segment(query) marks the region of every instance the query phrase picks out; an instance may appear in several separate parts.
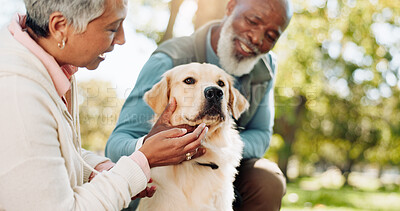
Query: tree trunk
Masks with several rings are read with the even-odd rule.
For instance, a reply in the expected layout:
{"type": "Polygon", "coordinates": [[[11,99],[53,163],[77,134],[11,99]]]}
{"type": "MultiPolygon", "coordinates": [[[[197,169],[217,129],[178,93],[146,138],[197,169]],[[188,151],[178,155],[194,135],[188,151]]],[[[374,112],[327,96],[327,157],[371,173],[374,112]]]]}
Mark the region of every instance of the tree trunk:
{"type": "Polygon", "coordinates": [[[344,167],[342,170],[342,173],[345,179],[345,181],[344,186],[348,186],[349,185],[348,181],[349,177],[349,175],[351,172],[352,166],[353,168],[354,163],[356,163],[354,159],[347,158],[348,162],[344,167]]]}
{"type": "Polygon", "coordinates": [[[179,9],[184,0],[172,0],[169,5],[170,9],[170,16],[167,28],[161,41],[159,42],[161,43],[173,37],[173,30],[177,15],[178,15],[179,9]]]}
{"type": "Polygon", "coordinates": [[[198,0],[198,7],[194,20],[194,26],[195,30],[197,29],[206,23],[212,20],[218,19],[222,19],[224,17],[226,5],[229,0],[198,0]]]}
{"type": "Polygon", "coordinates": [[[293,144],[288,144],[286,141],[288,139],[285,139],[285,141],[283,148],[279,150],[278,155],[278,163],[277,163],[280,169],[281,169],[287,180],[288,182],[289,180],[289,179],[287,175],[288,165],[289,159],[292,153],[291,151],[292,145],[293,144]]]}
{"type": "Polygon", "coordinates": [[[306,109],[305,106],[307,98],[299,94],[300,103],[296,106],[295,111],[295,116],[296,121],[294,123],[290,123],[285,115],[283,115],[279,118],[275,120],[274,132],[281,135],[284,140],[285,144],[283,148],[278,151],[279,160],[278,161],[278,165],[289,182],[289,178],[287,176],[287,170],[289,158],[292,154],[292,146],[296,140],[295,137],[297,130],[301,125],[301,121],[303,118],[306,109]]]}
{"type": "MultiPolygon", "coordinates": [[[[229,0],[198,0],[198,8],[195,15],[194,20],[194,26],[195,30],[197,29],[206,23],[212,20],[224,18],[226,5],[229,0]]],[[[169,3],[170,11],[170,16],[166,31],[165,32],[163,37],[160,42],[161,43],[173,37],[173,31],[176,19],[179,12],[180,7],[184,0],[173,0],[169,3]]]]}

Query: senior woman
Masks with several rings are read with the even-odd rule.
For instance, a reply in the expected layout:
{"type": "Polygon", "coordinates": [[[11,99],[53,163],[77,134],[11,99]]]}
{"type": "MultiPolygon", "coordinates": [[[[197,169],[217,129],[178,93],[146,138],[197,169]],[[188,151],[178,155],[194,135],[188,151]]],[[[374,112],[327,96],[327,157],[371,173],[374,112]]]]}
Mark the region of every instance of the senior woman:
{"type": "Polygon", "coordinates": [[[106,158],[91,153],[81,148],[79,132],[78,107],[76,97],[76,85],[73,74],[77,71],[77,67],[84,67],[94,70],[105,58],[104,54],[113,50],[115,44],[122,45],[125,41],[122,24],[127,13],[126,0],[25,0],[27,15],[16,17],[9,26],[0,32],[0,204],[0,210],[120,210],[128,205],[132,197],[151,197],[156,187],[146,187],[149,180],[151,167],[181,163],[189,156],[197,157],[203,155],[205,150],[197,150],[208,129],[202,124],[191,133],[186,130],[177,128],[169,129],[169,118],[176,106],[176,102],[172,100],[162,116],[152,129],[141,148],[129,156],[121,158],[115,165],[106,158]]]}

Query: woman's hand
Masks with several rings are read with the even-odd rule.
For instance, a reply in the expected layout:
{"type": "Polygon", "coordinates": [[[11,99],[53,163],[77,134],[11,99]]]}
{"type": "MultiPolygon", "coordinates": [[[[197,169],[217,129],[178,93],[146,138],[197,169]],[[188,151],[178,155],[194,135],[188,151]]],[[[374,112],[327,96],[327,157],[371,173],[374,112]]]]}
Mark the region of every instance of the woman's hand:
{"type": "MultiPolygon", "coordinates": [[[[150,186],[152,187],[147,187],[141,192],[135,196],[130,199],[132,200],[136,200],[134,199],[140,198],[149,197],[149,198],[153,196],[156,190],[156,186],[150,186]]],[[[148,183],[152,183],[152,179],[150,179],[148,183]]]]}
{"type": "Polygon", "coordinates": [[[173,97],[158,120],[144,140],[145,141],[143,145],[139,150],[147,157],[150,167],[163,166],[165,165],[178,164],[187,159],[186,153],[190,153],[190,159],[199,157],[205,153],[205,148],[199,148],[208,130],[204,123],[200,124],[192,133],[187,133],[187,128],[173,128],[170,123],[170,118],[176,107],[176,102],[173,97]]]}
{"type": "MultiPolygon", "coordinates": [[[[111,169],[111,168],[115,166],[115,163],[112,162],[108,160],[106,161],[101,163],[97,165],[94,169],[98,171],[98,172],[107,171],[111,169]]],[[[97,174],[93,172],[92,172],[89,177],[88,181],[90,182],[97,174]]]]}

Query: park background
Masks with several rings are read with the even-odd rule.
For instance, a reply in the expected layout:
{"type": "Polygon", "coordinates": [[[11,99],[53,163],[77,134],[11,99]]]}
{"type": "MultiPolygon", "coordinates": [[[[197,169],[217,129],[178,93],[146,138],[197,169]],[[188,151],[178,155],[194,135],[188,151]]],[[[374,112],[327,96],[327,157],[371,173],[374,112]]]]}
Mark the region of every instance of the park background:
{"type": "MultiPolygon", "coordinates": [[[[278,62],[275,91],[275,107],[276,111],[274,131],[270,147],[264,156],[278,163],[288,180],[288,189],[283,201],[282,210],[400,210],[400,63],[400,0],[292,0],[294,15],[290,24],[273,50],[277,54],[278,62]]],[[[127,43],[122,46],[117,46],[96,71],[81,69],[76,75],[80,89],[80,116],[83,147],[104,155],[104,148],[107,140],[114,127],[123,103],[134,86],[139,71],[158,44],[172,37],[189,35],[200,26],[209,20],[223,17],[227,0],[129,0],[129,10],[127,19],[124,24],[127,43]]],[[[16,12],[24,13],[23,0],[0,0],[0,26],[5,27],[16,12]]]]}

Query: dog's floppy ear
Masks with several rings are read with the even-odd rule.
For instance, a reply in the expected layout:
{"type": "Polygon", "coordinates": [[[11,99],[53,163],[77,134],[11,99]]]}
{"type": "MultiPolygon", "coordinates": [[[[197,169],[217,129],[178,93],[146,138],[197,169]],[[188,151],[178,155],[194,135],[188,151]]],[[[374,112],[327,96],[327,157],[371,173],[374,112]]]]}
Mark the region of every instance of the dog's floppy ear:
{"type": "Polygon", "coordinates": [[[169,96],[169,80],[167,76],[163,76],[163,78],[148,91],[145,93],[143,98],[146,103],[151,107],[156,114],[161,114],[167,105],[168,104],[169,96]]]}
{"type": "Polygon", "coordinates": [[[229,90],[230,94],[229,99],[229,109],[234,119],[238,120],[240,116],[244,111],[248,109],[249,105],[249,104],[245,97],[235,88],[231,85],[229,90]]]}

